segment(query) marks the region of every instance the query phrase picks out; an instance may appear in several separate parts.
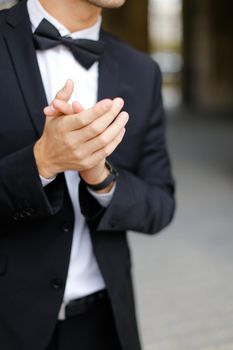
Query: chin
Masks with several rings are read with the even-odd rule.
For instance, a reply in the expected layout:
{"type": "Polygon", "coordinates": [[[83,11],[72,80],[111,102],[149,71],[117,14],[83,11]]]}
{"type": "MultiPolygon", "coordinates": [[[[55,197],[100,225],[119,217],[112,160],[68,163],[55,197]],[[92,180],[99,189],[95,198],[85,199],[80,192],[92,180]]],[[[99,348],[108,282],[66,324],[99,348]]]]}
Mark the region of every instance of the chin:
{"type": "Polygon", "coordinates": [[[125,0],[87,0],[89,3],[98,7],[105,8],[118,8],[122,6],[127,1],[125,0]]]}

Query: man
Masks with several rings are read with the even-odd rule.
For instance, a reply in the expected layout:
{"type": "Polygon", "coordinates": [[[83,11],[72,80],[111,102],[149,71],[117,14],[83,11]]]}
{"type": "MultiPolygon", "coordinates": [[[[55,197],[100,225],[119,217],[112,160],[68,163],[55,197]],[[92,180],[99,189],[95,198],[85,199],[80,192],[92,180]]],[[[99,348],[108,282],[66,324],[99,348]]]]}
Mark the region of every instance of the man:
{"type": "Polygon", "coordinates": [[[1,220],[0,243],[0,347],[4,350],[64,350],[139,350],[140,346],[136,323],[130,269],[131,263],[126,237],[126,230],[137,231],[150,234],[158,232],[170,222],[174,212],[173,184],[164,136],[164,115],[161,97],[161,77],[158,67],[151,59],[122,43],[101,29],[101,8],[122,6],[125,0],[28,0],[0,13],[0,79],[1,83],[0,164],[0,212],[1,220]]]}

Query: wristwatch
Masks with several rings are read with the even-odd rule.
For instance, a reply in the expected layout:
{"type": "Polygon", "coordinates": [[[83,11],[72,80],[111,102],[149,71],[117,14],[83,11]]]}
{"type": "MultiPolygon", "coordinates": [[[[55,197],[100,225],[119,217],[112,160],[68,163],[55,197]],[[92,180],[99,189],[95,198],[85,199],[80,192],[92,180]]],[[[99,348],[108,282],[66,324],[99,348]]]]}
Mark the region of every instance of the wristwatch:
{"type": "Polygon", "coordinates": [[[105,164],[105,165],[109,171],[110,172],[108,176],[101,182],[97,184],[87,184],[87,186],[91,189],[95,191],[99,191],[104,189],[114,181],[116,181],[117,178],[119,174],[118,173],[117,169],[112,166],[114,165],[110,164],[106,159],[105,164]]]}

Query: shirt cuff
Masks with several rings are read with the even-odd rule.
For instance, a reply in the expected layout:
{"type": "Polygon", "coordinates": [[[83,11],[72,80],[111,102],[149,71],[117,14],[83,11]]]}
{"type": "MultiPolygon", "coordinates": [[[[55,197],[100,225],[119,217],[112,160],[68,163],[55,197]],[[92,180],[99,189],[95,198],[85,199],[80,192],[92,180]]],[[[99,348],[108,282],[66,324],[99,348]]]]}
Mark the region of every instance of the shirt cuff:
{"type": "Polygon", "coordinates": [[[98,201],[101,206],[106,208],[109,204],[114,194],[116,187],[116,182],[108,193],[98,193],[94,191],[88,187],[87,188],[87,189],[92,196],[98,201]]]}
{"type": "Polygon", "coordinates": [[[55,180],[56,178],[56,176],[54,176],[48,179],[43,177],[44,176],[39,175],[41,180],[42,186],[45,187],[55,180]]]}

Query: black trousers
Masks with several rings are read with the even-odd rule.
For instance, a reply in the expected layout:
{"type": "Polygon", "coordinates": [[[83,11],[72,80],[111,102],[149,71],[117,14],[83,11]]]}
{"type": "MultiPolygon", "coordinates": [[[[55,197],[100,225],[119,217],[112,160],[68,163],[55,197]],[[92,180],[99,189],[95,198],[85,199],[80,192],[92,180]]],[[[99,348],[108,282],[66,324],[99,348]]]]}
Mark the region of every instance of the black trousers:
{"type": "Polygon", "coordinates": [[[58,321],[53,336],[49,345],[46,350],[122,350],[119,342],[113,317],[111,306],[109,301],[105,300],[102,304],[96,305],[85,313],[62,321],[58,321]]]}

